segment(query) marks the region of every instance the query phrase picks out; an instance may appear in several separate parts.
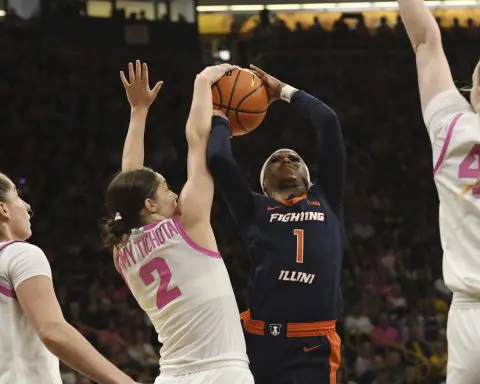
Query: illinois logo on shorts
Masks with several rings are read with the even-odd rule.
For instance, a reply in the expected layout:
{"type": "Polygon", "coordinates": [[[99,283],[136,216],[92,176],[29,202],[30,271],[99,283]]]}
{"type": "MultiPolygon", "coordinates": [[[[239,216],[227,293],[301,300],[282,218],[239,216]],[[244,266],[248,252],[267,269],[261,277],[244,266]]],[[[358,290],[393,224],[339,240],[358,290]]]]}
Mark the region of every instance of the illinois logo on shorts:
{"type": "Polygon", "coordinates": [[[269,328],[271,335],[276,336],[280,335],[280,331],[282,326],[281,324],[271,324],[270,323],[269,328]]]}

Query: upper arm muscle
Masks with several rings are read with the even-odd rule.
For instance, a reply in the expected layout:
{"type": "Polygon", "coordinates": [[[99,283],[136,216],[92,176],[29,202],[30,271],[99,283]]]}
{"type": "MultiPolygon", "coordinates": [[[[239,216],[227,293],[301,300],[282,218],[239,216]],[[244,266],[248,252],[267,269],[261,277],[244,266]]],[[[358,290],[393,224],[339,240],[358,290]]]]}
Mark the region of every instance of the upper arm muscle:
{"type": "Polygon", "coordinates": [[[444,91],[455,88],[455,85],[451,74],[449,65],[444,52],[440,40],[426,44],[419,45],[416,49],[416,61],[419,87],[422,109],[424,112],[429,103],[435,96],[444,91]]]}
{"type": "Polygon", "coordinates": [[[45,276],[36,276],[28,279],[21,283],[16,289],[16,295],[24,313],[37,333],[41,335],[46,326],[64,321],[63,314],[55,294],[52,280],[45,276]]]}
{"type": "Polygon", "coordinates": [[[186,226],[194,225],[199,222],[206,223],[210,223],[210,214],[213,200],[214,188],[213,180],[206,163],[206,151],[207,141],[200,140],[193,144],[189,144],[189,148],[187,162],[187,168],[188,176],[187,181],[180,195],[180,204],[182,211],[182,224],[186,226]]]}

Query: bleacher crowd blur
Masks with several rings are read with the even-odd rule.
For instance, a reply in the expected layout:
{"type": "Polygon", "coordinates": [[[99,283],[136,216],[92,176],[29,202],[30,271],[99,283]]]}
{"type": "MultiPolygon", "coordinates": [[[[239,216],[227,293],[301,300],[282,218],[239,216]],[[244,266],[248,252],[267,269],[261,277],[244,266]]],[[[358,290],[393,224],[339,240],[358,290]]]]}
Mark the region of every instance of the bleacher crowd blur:
{"type": "MultiPolygon", "coordinates": [[[[346,235],[343,280],[344,315],[337,325],[344,344],[339,384],[435,384],[444,382],[447,355],[445,329],[450,295],[441,278],[441,251],[438,230],[438,201],[432,178],[431,150],[420,112],[413,55],[402,26],[381,25],[377,30],[366,30],[360,18],[355,29],[340,20],[331,32],[316,23],[309,29],[288,30],[280,20],[264,26],[261,22],[250,37],[229,36],[226,40],[242,66],[252,61],[285,82],[314,94],[335,109],[342,125],[348,153],[348,180],[345,201],[346,235]]],[[[142,382],[152,382],[158,373],[158,344],[153,330],[114,269],[110,252],[101,247],[99,227],[105,214],[102,197],[109,180],[118,169],[130,111],[117,73],[137,57],[150,63],[151,79],[166,81],[150,113],[146,143],[146,163],[164,174],[175,191],[179,191],[186,179],[186,142],[183,136],[195,75],[203,66],[198,50],[192,53],[163,50],[158,47],[89,46],[50,35],[39,38],[28,32],[28,26],[15,27],[0,24],[0,101],[1,140],[0,165],[17,182],[34,211],[32,242],[43,248],[51,262],[58,296],[66,317],[120,368],[142,382]]],[[[285,103],[273,104],[264,123],[255,133],[232,140],[234,153],[252,186],[259,191],[258,174],[264,159],[277,147],[293,147],[313,165],[316,154],[310,145],[311,133],[285,103]]],[[[242,310],[248,306],[249,262],[237,230],[219,197],[213,208],[213,225],[242,310]]],[[[473,21],[468,27],[458,25],[442,29],[448,54],[458,85],[467,85],[479,55],[479,30],[473,21]]],[[[85,384],[90,382],[62,366],[64,384],[85,384]]]]}

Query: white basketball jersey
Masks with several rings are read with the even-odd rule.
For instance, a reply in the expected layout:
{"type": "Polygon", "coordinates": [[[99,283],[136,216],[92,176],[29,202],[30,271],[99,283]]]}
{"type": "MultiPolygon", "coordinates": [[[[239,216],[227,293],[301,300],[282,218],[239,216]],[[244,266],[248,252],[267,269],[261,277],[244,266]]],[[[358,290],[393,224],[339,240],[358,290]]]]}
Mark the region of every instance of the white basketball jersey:
{"type": "Polygon", "coordinates": [[[173,218],[133,230],[127,244],[120,249],[118,263],[120,271],[134,296],[141,307],[148,315],[158,334],[159,343],[162,343],[160,365],[162,374],[182,374],[229,365],[248,366],[245,343],[238,309],[227,270],[222,259],[218,253],[207,250],[195,244],[188,236],[177,218],[173,218]]]}
{"type": "Polygon", "coordinates": [[[472,109],[468,102],[461,96],[457,90],[450,90],[437,95],[430,103],[425,110],[424,117],[432,143],[434,166],[434,177],[440,201],[439,220],[441,240],[444,253],[443,260],[443,271],[445,283],[452,292],[480,297],[480,122],[479,117],[472,109]]]}
{"type": "Polygon", "coordinates": [[[37,335],[22,310],[16,298],[15,291],[20,284],[31,277],[44,276],[51,278],[50,266],[46,257],[41,249],[31,244],[20,242],[0,242],[0,384],[30,384],[34,383],[43,384],[62,384],[59,368],[59,362],[56,356],[49,352],[37,335]]]}

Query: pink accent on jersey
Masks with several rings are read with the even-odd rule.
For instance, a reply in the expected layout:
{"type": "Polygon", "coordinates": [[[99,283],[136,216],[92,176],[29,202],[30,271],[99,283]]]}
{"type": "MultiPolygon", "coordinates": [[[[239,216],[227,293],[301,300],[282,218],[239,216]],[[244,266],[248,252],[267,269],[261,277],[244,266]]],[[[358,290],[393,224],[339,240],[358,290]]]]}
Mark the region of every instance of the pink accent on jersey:
{"type": "Polygon", "coordinates": [[[157,256],[141,267],[139,273],[142,280],[146,286],[148,286],[155,282],[153,272],[156,271],[160,279],[160,283],[157,290],[157,297],[156,301],[158,309],[161,309],[174,300],[182,294],[179,288],[175,286],[168,290],[168,286],[172,277],[172,273],[164,259],[157,256]]]}
{"type": "MultiPolygon", "coordinates": [[[[15,296],[15,291],[12,289],[4,286],[0,284],[0,294],[10,298],[14,298],[15,296]]],[[[0,251],[4,249],[7,246],[17,241],[13,240],[11,241],[9,241],[4,244],[0,246],[0,251]]]]}
{"type": "Polygon", "coordinates": [[[159,222],[160,221],[155,221],[157,222],[153,222],[142,227],[143,230],[146,231],[151,229],[155,227],[159,222]]]}
{"type": "Polygon", "coordinates": [[[6,243],[0,246],[0,250],[4,249],[5,247],[17,241],[14,240],[13,240],[6,242],[6,243]]]}
{"type": "Polygon", "coordinates": [[[173,217],[172,219],[179,233],[188,245],[197,251],[210,257],[217,258],[221,258],[221,256],[219,252],[212,251],[205,248],[197,244],[189,237],[178,218],[179,217],[173,217]]]}
{"type": "Polygon", "coordinates": [[[4,286],[0,284],[0,294],[10,298],[14,298],[15,296],[15,291],[12,289],[5,287],[4,286]]]}
{"type": "Polygon", "coordinates": [[[447,150],[453,133],[453,131],[463,113],[458,113],[454,118],[448,129],[447,135],[444,142],[440,155],[435,165],[433,173],[434,173],[434,176],[438,171],[441,165],[445,159],[447,150]]]}

